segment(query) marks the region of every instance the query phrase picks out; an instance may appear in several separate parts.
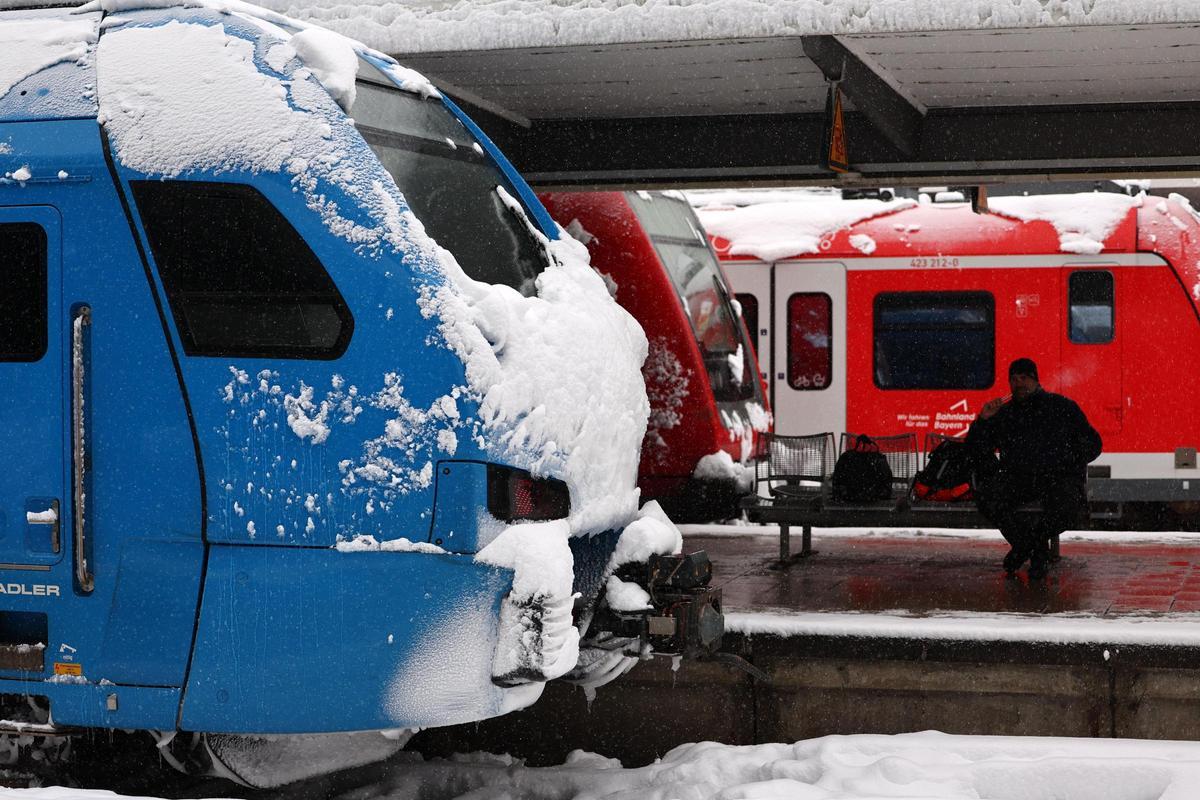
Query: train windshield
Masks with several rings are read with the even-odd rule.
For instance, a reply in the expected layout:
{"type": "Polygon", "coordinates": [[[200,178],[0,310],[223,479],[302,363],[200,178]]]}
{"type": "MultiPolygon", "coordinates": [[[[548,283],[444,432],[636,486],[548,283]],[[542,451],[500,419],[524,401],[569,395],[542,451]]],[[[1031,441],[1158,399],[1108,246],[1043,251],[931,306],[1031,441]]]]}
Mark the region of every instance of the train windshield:
{"type": "Polygon", "coordinates": [[[438,99],[429,99],[395,88],[377,68],[360,58],[356,99],[353,110],[356,127],[395,181],[410,206],[435,241],[451,252],[468,276],[484,282],[508,285],[529,296],[535,293],[534,280],[547,264],[545,252],[521,219],[505,205],[496,188],[502,187],[515,197],[509,183],[468,130],[438,99]]]}
{"type": "Polygon", "coordinates": [[[715,258],[693,213],[685,201],[661,194],[634,192],[627,196],[663,263],[679,296],[701,350],[715,399],[720,402],[756,400],[761,393],[754,359],[715,258]]]}

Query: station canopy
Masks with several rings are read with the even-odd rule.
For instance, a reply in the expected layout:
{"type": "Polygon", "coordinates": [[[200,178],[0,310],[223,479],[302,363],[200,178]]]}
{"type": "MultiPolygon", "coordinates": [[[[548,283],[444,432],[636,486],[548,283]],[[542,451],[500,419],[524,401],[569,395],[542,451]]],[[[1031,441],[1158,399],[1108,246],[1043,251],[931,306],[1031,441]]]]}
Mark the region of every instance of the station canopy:
{"type": "Polygon", "coordinates": [[[603,0],[356,1],[346,0],[265,0],[272,8],[349,34],[420,70],[465,107],[534,185],[564,187],[768,184],[978,183],[1020,179],[1200,176],[1200,0],[603,0]],[[822,166],[828,127],[826,104],[831,81],[843,91],[849,172],[838,176],[822,166]]]}

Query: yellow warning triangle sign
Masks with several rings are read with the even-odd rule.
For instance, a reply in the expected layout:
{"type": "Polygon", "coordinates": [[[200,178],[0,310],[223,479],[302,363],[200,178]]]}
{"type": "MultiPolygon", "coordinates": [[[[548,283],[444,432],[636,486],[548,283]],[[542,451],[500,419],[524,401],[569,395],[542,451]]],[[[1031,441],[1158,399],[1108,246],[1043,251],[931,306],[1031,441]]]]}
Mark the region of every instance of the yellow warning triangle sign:
{"type": "Polygon", "coordinates": [[[828,114],[828,130],[827,135],[828,145],[826,165],[829,169],[839,172],[846,172],[850,170],[840,88],[835,85],[830,88],[831,102],[826,105],[831,110],[828,114]]]}

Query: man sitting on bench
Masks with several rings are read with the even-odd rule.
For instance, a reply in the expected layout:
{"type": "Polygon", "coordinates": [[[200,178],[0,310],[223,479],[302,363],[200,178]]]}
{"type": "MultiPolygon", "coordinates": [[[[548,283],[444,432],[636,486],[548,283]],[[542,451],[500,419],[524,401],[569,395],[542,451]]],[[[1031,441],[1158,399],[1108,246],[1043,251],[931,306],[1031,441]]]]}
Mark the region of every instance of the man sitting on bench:
{"type": "Polygon", "coordinates": [[[1029,559],[1028,577],[1032,580],[1044,579],[1049,567],[1049,541],[1079,520],[1086,506],[1086,465],[1100,455],[1102,444],[1099,434],[1089,423],[1081,408],[1067,397],[1045,391],[1039,382],[1036,364],[1029,358],[1014,359],[1009,368],[1010,396],[986,402],[968,432],[967,441],[977,460],[978,508],[999,529],[1011,547],[1002,564],[1010,578],[1029,559]],[[1041,513],[1031,525],[1016,513],[1020,505],[1032,502],[1041,503],[1041,513]]]}

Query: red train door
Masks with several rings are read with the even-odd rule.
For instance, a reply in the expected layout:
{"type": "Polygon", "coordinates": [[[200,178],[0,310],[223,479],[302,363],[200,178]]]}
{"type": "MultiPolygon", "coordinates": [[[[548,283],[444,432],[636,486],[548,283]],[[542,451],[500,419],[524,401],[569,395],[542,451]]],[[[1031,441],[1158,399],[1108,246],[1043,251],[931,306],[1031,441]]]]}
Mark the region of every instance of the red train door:
{"type": "Polygon", "coordinates": [[[772,387],[775,430],[782,434],[795,435],[845,431],[847,392],[846,371],[846,268],[841,262],[778,262],[774,268],[772,387]]]}
{"type": "Polygon", "coordinates": [[[1117,323],[1117,273],[1110,265],[1098,264],[1080,265],[1070,264],[1063,269],[1061,288],[1064,308],[1061,337],[1061,363],[1059,371],[1059,391],[1079,403],[1092,425],[1102,434],[1114,434],[1121,431],[1123,418],[1122,367],[1122,340],[1117,323]]]}

